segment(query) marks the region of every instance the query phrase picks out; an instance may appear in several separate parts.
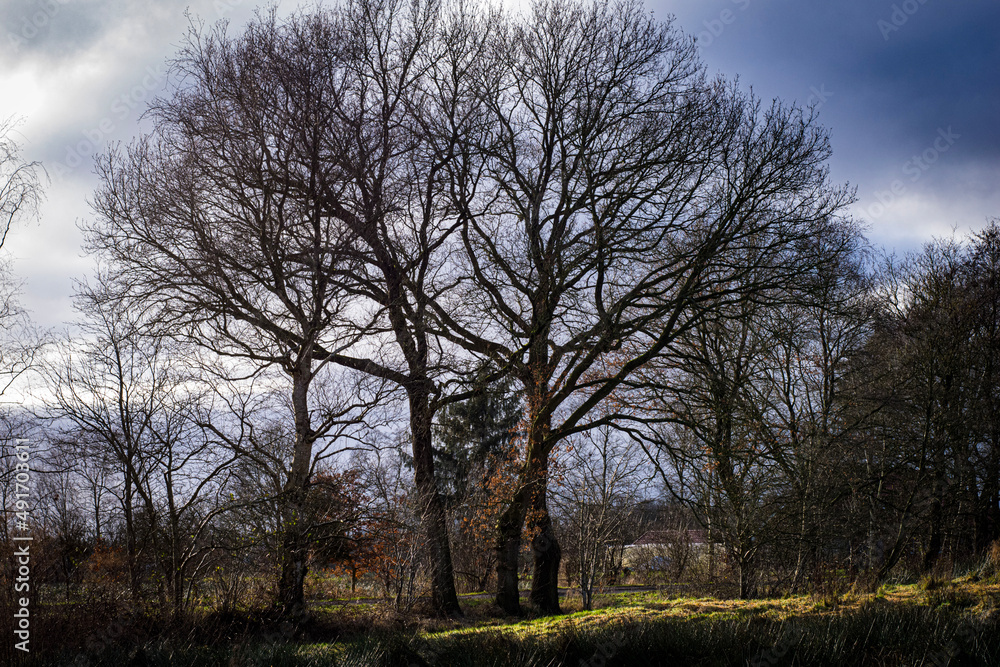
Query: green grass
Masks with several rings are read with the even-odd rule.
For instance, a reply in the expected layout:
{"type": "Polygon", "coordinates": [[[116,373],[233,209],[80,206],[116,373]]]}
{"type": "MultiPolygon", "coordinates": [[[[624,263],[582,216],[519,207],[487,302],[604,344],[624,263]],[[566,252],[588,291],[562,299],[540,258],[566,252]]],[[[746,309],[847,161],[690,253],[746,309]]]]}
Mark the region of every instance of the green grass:
{"type": "MultiPolygon", "coordinates": [[[[364,667],[438,665],[480,667],[515,665],[550,667],[672,665],[738,666],[747,664],[814,665],[1000,665],[1000,588],[945,581],[939,585],[885,586],[872,596],[843,595],[832,605],[811,596],[746,601],[662,596],[650,592],[619,594],[601,601],[605,608],[516,621],[471,615],[463,622],[401,621],[399,628],[348,634],[333,642],[262,642],[251,635],[227,645],[201,646],[175,639],[151,641],[139,647],[114,646],[99,654],[87,654],[88,664],[121,667],[145,665],[288,667],[315,666],[364,667]]],[[[67,652],[33,664],[73,664],[75,654],[67,652]]]]}

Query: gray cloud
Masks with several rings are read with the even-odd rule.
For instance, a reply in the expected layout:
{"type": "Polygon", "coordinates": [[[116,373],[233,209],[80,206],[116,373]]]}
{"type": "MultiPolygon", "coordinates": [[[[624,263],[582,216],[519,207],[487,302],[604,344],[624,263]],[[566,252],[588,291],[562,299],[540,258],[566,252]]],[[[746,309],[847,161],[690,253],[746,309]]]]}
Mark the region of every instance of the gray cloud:
{"type": "MultiPolygon", "coordinates": [[[[860,201],[853,211],[871,222],[871,238],[901,250],[915,247],[936,233],[947,233],[953,224],[972,229],[1000,212],[1000,40],[1000,3],[972,0],[738,0],[648,0],[658,16],[676,13],[678,27],[702,38],[702,55],[711,70],[740,76],[742,83],[763,97],[816,103],[833,141],[832,177],[856,185],[860,201]],[[944,152],[926,153],[949,127],[958,137],[944,152]],[[935,160],[924,170],[912,160],[926,154],[935,160]],[[894,199],[877,208],[888,192],[894,199]]],[[[68,284],[86,273],[89,261],[81,257],[75,222],[90,215],[85,199],[95,186],[89,158],[111,143],[128,140],[141,131],[138,119],[153,86],[147,76],[175,52],[187,24],[185,9],[209,23],[230,17],[237,31],[258,0],[0,0],[0,115],[20,111],[15,99],[22,91],[3,88],[5,75],[28,72],[48,105],[29,114],[22,129],[29,142],[25,152],[54,171],[79,155],[80,163],[51,184],[41,224],[16,230],[9,249],[17,256],[17,272],[27,279],[24,301],[42,324],[53,327],[71,316],[68,284]],[[87,76],[85,85],[70,86],[75,76],[87,76]]],[[[285,0],[286,10],[299,2],[285,0]]]]}
{"type": "Polygon", "coordinates": [[[966,229],[979,227],[989,215],[1000,215],[1000,126],[996,119],[1000,117],[1000,4],[965,0],[844,0],[834,3],[812,0],[679,0],[656,5],[658,13],[675,12],[680,28],[699,36],[702,56],[711,69],[741,76],[741,82],[762,96],[816,103],[815,91],[825,91],[819,118],[830,129],[834,152],[831,164],[833,178],[857,184],[860,200],[857,211],[869,218],[873,239],[906,249],[924,242],[930,229],[947,231],[954,223],[966,229]],[[894,186],[904,192],[882,210],[876,206],[894,186]],[[941,131],[956,139],[942,151],[941,131]]]}
{"type": "Polygon", "coordinates": [[[126,0],[13,0],[0,5],[0,24],[5,28],[0,38],[0,57],[7,66],[15,66],[27,59],[42,60],[52,65],[84,54],[108,35],[113,33],[129,20],[137,20],[148,24],[165,13],[172,13],[183,4],[172,0],[157,2],[153,0],[132,1],[126,0]]]}
{"type": "Polygon", "coordinates": [[[8,67],[26,58],[43,58],[55,60],[72,56],[88,48],[107,30],[115,15],[110,4],[96,0],[13,0],[0,5],[0,24],[4,29],[0,39],[0,56],[8,67]]]}
{"type": "Polygon", "coordinates": [[[23,115],[24,156],[42,162],[53,179],[47,188],[39,225],[24,225],[13,231],[4,251],[12,257],[15,274],[25,281],[22,301],[42,327],[57,327],[74,318],[71,297],[73,280],[85,277],[92,268],[92,260],[83,256],[77,223],[91,215],[87,200],[97,184],[92,171],[91,156],[120,141],[127,142],[142,131],[140,117],[149,99],[162,92],[167,59],[175,53],[188,25],[186,11],[210,25],[220,19],[232,19],[236,31],[253,9],[253,0],[0,0],[0,115],[23,115]]]}

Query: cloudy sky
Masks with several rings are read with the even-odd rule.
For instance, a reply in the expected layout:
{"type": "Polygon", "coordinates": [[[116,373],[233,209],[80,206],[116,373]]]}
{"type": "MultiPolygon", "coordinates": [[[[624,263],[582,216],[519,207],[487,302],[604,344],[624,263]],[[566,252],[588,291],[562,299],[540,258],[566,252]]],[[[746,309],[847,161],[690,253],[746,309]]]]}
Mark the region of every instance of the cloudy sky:
{"type": "MultiPolygon", "coordinates": [[[[977,229],[1000,210],[1000,2],[976,0],[645,0],[659,18],[675,15],[678,26],[699,39],[703,59],[712,71],[740,78],[742,85],[762,97],[816,105],[833,142],[832,178],[858,188],[854,215],[865,220],[875,244],[904,253],[934,236],[977,229]]],[[[140,115],[147,100],[163,89],[167,59],[175,52],[191,20],[245,22],[259,0],[0,0],[0,117],[22,117],[19,133],[27,158],[43,162],[51,178],[39,223],[18,228],[6,241],[17,274],[25,283],[23,300],[41,326],[56,327],[73,318],[70,297],[73,279],[85,277],[92,266],[82,253],[77,223],[90,215],[87,200],[95,185],[91,156],[112,142],[126,142],[141,131],[140,115]]],[[[293,8],[298,2],[283,1],[282,8],[293,8]]]]}

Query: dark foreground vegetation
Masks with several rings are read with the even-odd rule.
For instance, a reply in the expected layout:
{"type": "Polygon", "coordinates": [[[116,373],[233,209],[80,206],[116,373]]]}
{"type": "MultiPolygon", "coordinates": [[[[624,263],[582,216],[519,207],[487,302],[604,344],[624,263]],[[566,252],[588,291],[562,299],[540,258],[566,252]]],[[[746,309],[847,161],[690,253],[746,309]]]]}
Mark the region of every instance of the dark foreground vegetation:
{"type": "Polygon", "coordinates": [[[578,611],[580,598],[566,600],[567,614],[512,621],[490,602],[463,599],[469,617],[463,621],[429,621],[416,615],[387,614],[371,607],[315,606],[294,630],[263,613],[197,614],[184,623],[161,625],[151,612],[130,612],[79,604],[51,612],[39,629],[39,651],[23,665],[129,665],[265,667],[336,666],[381,667],[436,665],[483,667],[515,665],[545,666],[660,665],[996,665],[1000,659],[1000,583],[970,576],[957,581],[929,578],[917,584],[884,586],[874,593],[858,593],[848,590],[756,600],[699,596],[664,590],[600,595],[594,611],[578,611]]]}

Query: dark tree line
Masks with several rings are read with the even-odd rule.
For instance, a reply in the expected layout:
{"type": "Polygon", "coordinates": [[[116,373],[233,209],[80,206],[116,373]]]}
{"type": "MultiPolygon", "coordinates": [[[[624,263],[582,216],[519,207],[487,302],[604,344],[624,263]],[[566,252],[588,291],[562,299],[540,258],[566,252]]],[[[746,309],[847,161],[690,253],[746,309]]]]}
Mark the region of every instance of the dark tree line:
{"type": "Polygon", "coordinates": [[[729,553],[744,597],[774,586],[795,588],[820,576],[828,563],[847,563],[853,575],[878,585],[905,556],[911,571],[931,573],[947,552],[946,568],[974,563],[998,537],[996,445],[996,242],[998,227],[995,221],[967,240],[939,240],[901,262],[890,258],[873,263],[856,232],[824,238],[826,263],[794,285],[757,302],[718,311],[695,327],[644,374],[644,380],[626,400],[633,410],[628,431],[657,463],[658,472],[674,498],[692,510],[700,523],[716,532],[729,553]]]}
{"type": "Polygon", "coordinates": [[[890,263],[885,274],[883,319],[866,343],[865,351],[877,372],[856,388],[862,403],[876,401],[879,407],[866,443],[869,447],[888,438],[890,446],[870,452],[878,484],[872,493],[872,531],[885,522],[895,527],[880,555],[872,554],[882,576],[897,563],[911,539],[919,545],[921,571],[931,571],[945,552],[965,557],[983,553],[1000,535],[998,412],[998,274],[1000,224],[995,220],[964,243],[956,239],[935,241],[900,263],[890,263]]]}

